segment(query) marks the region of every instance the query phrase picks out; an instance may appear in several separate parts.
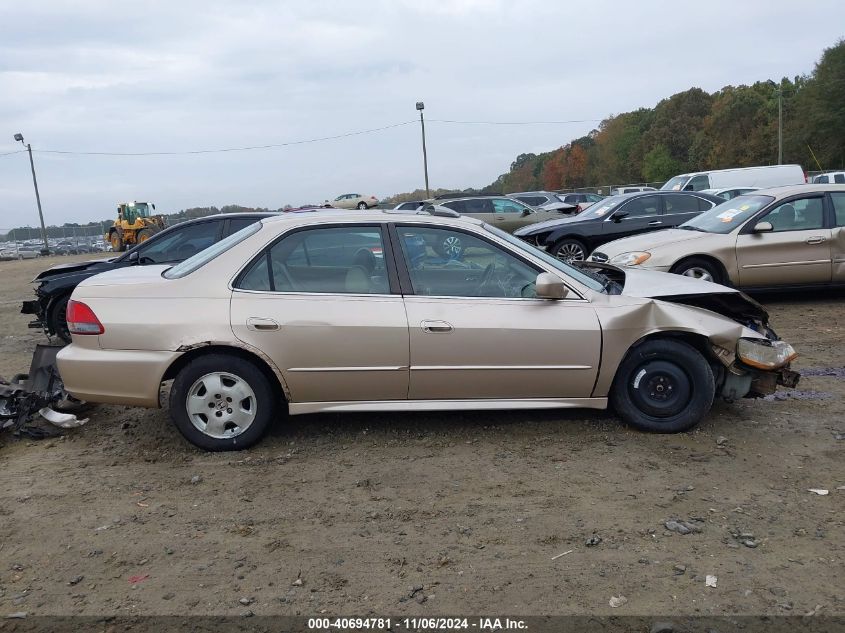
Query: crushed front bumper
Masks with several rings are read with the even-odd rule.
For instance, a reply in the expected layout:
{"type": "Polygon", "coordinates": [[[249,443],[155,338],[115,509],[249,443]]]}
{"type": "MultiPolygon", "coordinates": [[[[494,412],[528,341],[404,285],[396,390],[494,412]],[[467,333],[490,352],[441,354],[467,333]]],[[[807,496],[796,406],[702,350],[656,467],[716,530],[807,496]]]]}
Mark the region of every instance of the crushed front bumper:
{"type": "Polygon", "coordinates": [[[29,328],[39,329],[44,330],[47,326],[46,320],[40,300],[36,299],[37,300],[27,300],[22,303],[21,314],[25,314],[36,315],[37,318],[34,319],[27,324],[29,328]]]}

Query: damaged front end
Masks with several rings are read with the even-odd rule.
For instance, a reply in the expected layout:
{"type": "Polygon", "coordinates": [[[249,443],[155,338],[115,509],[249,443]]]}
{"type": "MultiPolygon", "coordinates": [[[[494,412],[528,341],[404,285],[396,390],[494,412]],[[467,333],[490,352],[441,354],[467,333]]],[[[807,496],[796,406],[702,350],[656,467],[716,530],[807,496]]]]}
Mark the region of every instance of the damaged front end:
{"type": "Polygon", "coordinates": [[[44,437],[50,434],[32,425],[38,416],[61,428],[72,428],[86,423],[87,419],[80,420],[73,414],[55,410],[77,408],[84,403],[75,399],[66,392],[56,366],[56,355],[61,346],[37,345],[31,363],[29,373],[16,375],[9,382],[0,377],[0,430],[10,430],[15,434],[37,438],[44,437]]]}
{"type": "Polygon", "coordinates": [[[761,397],[774,393],[779,386],[794,388],[800,379],[800,374],[790,369],[790,363],[797,355],[792,346],[782,340],[769,325],[769,316],[764,307],[746,294],[736,289],[704,281],[666,273],[618,267],[594,262],[579,262],[581,267],[600,271],[619,290],[615,293],[633,297],[656,299],[665,304],[674,304],[704,311],[729,319],[733,324],[725,328],[726,323],[702,318],[695,320],[700,327],[696,327],[689,314],[662,314],[664,310],[651,306],[657,312],[649,317],[658,330],[679,330],[699,333],[708,337],[717,383],[717,393],[727,400],[761,397]]]}

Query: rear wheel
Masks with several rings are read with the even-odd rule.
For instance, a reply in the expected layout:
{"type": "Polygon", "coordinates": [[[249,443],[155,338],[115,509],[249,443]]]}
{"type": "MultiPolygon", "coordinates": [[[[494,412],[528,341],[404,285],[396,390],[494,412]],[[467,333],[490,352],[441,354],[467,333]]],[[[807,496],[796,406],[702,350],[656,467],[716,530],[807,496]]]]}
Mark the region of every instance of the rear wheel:
{"type": "Polygon", "coordinates": [[[722,283],[722,275],[718,266],[712,262],[702,258],[692,258],[682,262],[673,268],[672,272],[680,275],[712,282],[715,283],[722,283]]]}
{"type": "Polygon", "coordinates": [[[553,244],[549,251],[550,254],[566,262],[579,261],[584,261],[587,256],[587,250],[584,244],[578,240],[574,239],[563,239],[553,244]]]}
{"type": "Polygon", "coordinates": [[[652,340],[637,346],[630,351],[617,370],[610,394],[611,405],[625,422],[641,430],[662,433],[672,433],[688,430],[700,422],[710,409],[715,395],[715,381],[712,369],[700,352],[684,342],[671,340],[652,340]]]}
{"type": "Polygon", "coordinates": [[[368,206],[365,202],[360,202],[359,204],[358,202],[357,208],[360,210],[365,210],[369,207],[368,206]]]}
{"type": "Polygon", "coordinates": [[[66,295],[55,302],[51,308],[48,317],[48,322],[50,330],[58,337],[66,343],[71,343],[71,336],[67,322],[67,307],[70,296],[66,295]]]}
{"type": "Polygon", "coordinates": [[[275,395],[269,380],[259,368],[251,362],[240,357],[220,354],[210,354],[193,360],[178,373],[172,386],[170,398],[170,415],[176,427],[188,441],[201,448],[211,451],[241,450],[255,444],[264,434],[279,410],[275,395]]]}

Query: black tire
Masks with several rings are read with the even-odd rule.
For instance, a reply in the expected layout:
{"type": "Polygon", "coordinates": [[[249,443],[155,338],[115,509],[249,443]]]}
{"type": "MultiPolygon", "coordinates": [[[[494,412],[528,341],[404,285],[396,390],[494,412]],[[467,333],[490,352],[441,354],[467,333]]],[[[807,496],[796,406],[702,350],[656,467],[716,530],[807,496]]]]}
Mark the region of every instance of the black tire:
{"type": "Polygon", "coordinates": [[[690,429],[700,422],[711,408],[715,393],[715,379],[711,366],[698,350],[684,342],[664,339],[658,339],[645,342],[631,349],[617,370],[610,394],[610,405],[627,424],[644,431],[662,433],[675,433],[690,429]]]}
{"type": "Polygon", "coordinates": [[[59,338],[66,343],[70,343],[72,338],[68,328],[67,319],[67,305],[71,295],[65,295],[54,302],[49,311],[48,318],[49,329],[59,338]]]}
{"type": "Polygon", "coordinates": [[[566,262],[573,261],[582,261],[586,260],[589,253],[587,247],[579,240],[572,238],[566,238],[556,242],[549,248],[548,252],[553,256],[566,262]]]}
{"type": "Polygon", "coordinates": [[[225,451],[246,449],[260,440],[280,411],[278,398],[267,376],[252,362],[237,356],[216,353],[201,356],[189,362],[177,375],[172,385],[169,404],[171,418],[175,426],[186,439],[197,447],[210,451],[225,451]],[[232,437],[216,438],[206,434],[194,425],[188,412],[187,401],[190,389],[202,378],[215,372],[223,372],[234,376],[245,382],[253,391],[255,398],[255,417],[242,433],[232,437]]]}
{"type": "Polygon", "coordinates": [[[447,259],[460,259],[463,254],[464,248],[461,238],[454,234],[451,234],[441,241],[437,241],[434,245],[435,252],[440,256],[447,259]]]}
{"type": "Polygon", "coordinates": [[[109,236],[109,240],[112,245],[113,252],[121,252],[125,251],[126,247],[121,234],[117,231],[113,231],[109,236]]]}
{"type": "Polygon", "coordinates": [[[136,235],[136,243],[139,244],[149,239],[161,230],[157,227],[153,226],[150,226],[145,228],[138,231],[136,235]]]}
{"type": "Polygon", "coordinates": [[[720,267],[712,261],[702,258],[690,258],[681,262],[674,267],[671,272],[679,275],[702,279],[708,281],[719,284],[723,283],[723,276],[720,267]]]}
{"type": "Polygon", "coordinates": [[[360,202],[359,204],[358,202],[357,208],[360,210],[364,210],[368,209],[368,205],[364,202],[360,202]]]}

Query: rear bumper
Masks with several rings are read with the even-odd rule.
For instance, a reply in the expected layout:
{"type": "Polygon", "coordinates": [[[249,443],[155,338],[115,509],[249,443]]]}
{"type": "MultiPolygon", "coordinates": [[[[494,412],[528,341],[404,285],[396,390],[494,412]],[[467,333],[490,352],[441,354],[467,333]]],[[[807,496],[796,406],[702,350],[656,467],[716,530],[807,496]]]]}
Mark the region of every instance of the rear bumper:
{"type": "Polygon", "coordinates": [[[109,350],[86,348],[73,343],[61,349],[57,357],[57,365],[66,390],[75,397],[90,402],[131,405],[154,408],[160,407],[159,396],[161,381],[168,367],[180,356],[181,352],[129,350],[109,350]]]}

